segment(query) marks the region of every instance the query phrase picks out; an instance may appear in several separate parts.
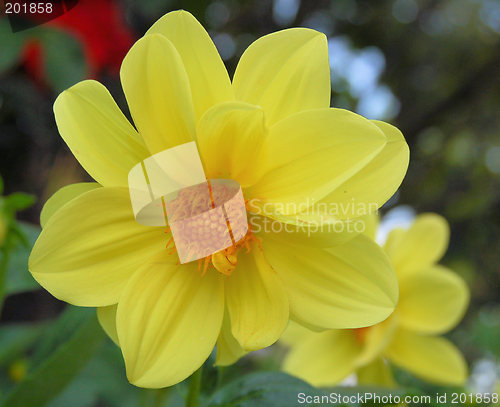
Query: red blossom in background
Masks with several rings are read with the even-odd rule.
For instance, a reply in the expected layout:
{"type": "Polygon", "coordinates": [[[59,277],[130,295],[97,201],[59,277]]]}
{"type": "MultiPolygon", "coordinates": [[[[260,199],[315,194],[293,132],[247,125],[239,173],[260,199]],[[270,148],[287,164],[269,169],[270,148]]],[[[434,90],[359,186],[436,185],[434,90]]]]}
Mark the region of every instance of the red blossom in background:
{"type": "MultiPolygon", "coordinates": [[[[100,72],[104,71],[117,76],[123,58],[136,39],[131,29],[125,24],[123,9],[117,1],[109,0],[81,0],[77,5],[61,16],[50,21],[44,25],[63,30],[80,42],[88,65],[88,75],[93,78],[100,72]]],[[[26,69],[37,81],[44,81],[46,76],[44,70],[44,51],[39,39],[33,38],[27,41],[23,51],[23,55],[26,69]]]]}

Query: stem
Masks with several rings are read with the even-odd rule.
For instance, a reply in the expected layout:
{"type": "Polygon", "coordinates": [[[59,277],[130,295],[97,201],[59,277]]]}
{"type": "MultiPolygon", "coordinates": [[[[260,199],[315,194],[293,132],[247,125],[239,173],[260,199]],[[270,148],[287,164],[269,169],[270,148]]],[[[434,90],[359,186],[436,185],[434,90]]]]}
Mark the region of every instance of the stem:
{"type": "Polygon", "coordinates": [[[152,402],[151,401],[152,391],[148,389],[140,389],[138,396],[137,405],[137,407],[151,407],[152,402]]]}
{"type": "Polygon", "coordinates": [[[160,407],[164,405],[164,403],[165,399],[171,388],[169,387],[165,388],[163,388],[156,390],[155,395],[154,406],[156,407],[160,407]]]}
{"type": "Polygon", "coordinates": [[[8,250],[4,247],[1,251],[3,255],[2,258],[0,265],[0,315],[2,310],[5,295],[6,279],[7,270],[7,266],[9,258],[9,250],[8,250]]]}
{"type": "Polygon", "coordinates": [[[201,382],[203,366],[202,365],[199,369],[192,374],[190,379],[189,390],[186,402],[186,407],[198,407],[199,395],[201,386],[201,382]]]}
{"type": "Polygon", "coordinates": [[[220,388],[222,384],[224,372],[225,372],[226,366],[219,366],[218,368],[218,372],[216,382],[216,390],[220,388]]]}

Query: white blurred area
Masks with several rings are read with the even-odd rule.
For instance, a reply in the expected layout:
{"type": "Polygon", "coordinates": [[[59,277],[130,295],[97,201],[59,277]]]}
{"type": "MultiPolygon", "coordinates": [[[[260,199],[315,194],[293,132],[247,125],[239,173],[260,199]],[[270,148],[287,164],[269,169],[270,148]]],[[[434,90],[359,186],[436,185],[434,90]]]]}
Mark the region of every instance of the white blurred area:
{"type": "Polygon", "coordinates": [[[376,241],[380,246],[384,245],[387,239],[388,234],[394,229],[398,228],[402,228],[406,229],[410,227],[414,220],[415,220],[416,214],[415,210],[411,207],[407,205],[402,205],[395,207],[389,211],[382,217],[381,221],[377,230],[376,241]]]}
{"type": "Polygon", "coordinates": [[[500,377],[500,367],[494,360],[485,358],[476,361],[473,365],[467,386],[468,390],[477,394],[498,393],[498,384],[500,377]]]}
{"type": "Polygon", "coordinates": [[[385,69],[386,63],[384,55],[380,49],[374,46],[361,49],[355,49],[348,38],[344,36],[338,36],[329,39],[329,52],[332,80],[332,87],[334,91],[347,85],[349,93],[358,99],[356,111],[360,114],[370,119],[387,120],[394,118],[398,114],[400,107],[399,101],[388,86],[380,82],[380,78],[385,69]]]}

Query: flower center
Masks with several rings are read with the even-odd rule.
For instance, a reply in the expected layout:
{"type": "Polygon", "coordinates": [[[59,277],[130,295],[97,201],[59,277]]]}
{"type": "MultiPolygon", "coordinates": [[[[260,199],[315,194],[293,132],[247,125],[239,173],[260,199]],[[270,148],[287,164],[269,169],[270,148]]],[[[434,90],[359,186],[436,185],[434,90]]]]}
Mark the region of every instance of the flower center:
{"type": "Polygon", "coordinates": [[[250,229],[242,239],[231,246],[221,251],[216,253],[199,260],[199,270],[204,262],[202,274],[203,276],[206,272],[211,260],[212,264],[217,271],[227,276],[231,275],[237,265],[237,254],[239,250],[245,248],[247,253],[251,251],[251,245],[255,243],[262,249],[260,240],[256,237],[250,229]]]}
{"type": "Polygon", "coordinates": [[[176,224],[177,231],[167,244],[167,249],[172,245],[170,253],[177,253],[181,258],[181,251],[184,257],[198,261],[198,268],[204,276],[209,266],[213,266],[217,271],[227,276],[231,275],[237,264],[237,252],[244,247],[248,252],[254,242],[260,243],[249,227],[245,213],[246,209],[239,187],[231,183],[217,182],[222,180],[213,180],[203,184],[197,185],[180,190],[175,199],[166,203],[166,209],[170,226],[176,224]],[[238,190],[240,195],[238,200],[237,194],[238,190]],[[221,250],[221,246],[226,248],[221,250]]]}

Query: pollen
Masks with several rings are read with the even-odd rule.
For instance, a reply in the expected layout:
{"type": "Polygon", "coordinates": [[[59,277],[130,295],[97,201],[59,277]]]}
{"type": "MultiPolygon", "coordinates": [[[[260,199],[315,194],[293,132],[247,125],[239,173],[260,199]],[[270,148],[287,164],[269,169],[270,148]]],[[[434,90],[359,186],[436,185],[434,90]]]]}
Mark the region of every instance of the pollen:
{"type": "Polygon", "coordinates": [[[236,268],[238,259],[237,255],[240,250],[245,250],[246,254],[250,252],[252,245],[256,245],[259,250],[262,250],[262,246],[261,242],[250,229],[249,229],[246,235],[240,241],[228,248],[213,254],[210,257],[213,267],[219,272],[227,276],[230,276],[236,268]]]}

